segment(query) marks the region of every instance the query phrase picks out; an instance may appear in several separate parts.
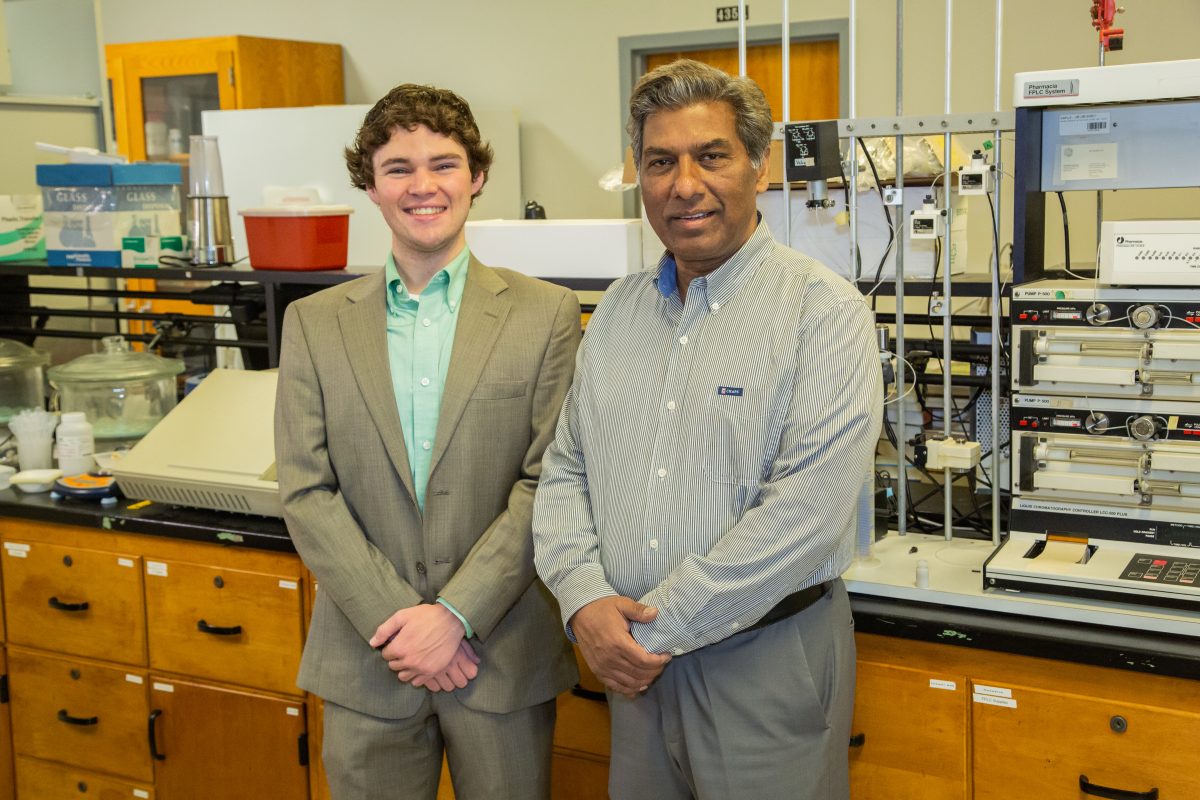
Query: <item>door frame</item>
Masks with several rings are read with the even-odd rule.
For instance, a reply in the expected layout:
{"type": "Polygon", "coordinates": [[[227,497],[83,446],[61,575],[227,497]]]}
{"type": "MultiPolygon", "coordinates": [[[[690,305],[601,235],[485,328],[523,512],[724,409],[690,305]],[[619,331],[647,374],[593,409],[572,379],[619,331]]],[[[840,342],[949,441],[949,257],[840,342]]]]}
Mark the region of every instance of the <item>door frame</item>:
{"type": "MultiPolygon", "coordinates": [[[[644,72],[648,55],[655,53],[738,45],[738,32],[736,26],[693,31],[626,36],[618,38],[619,58],[619,77],[621,141],[622,153],[631,143],[625,128],[628,106],[636,78],[644,72]]],[[[788,25],[791,43],[809,41],[834,40],[838,41],[839,73],[839,116],[844,116],[848,105],[849,61],[849,18],[792,22],[788,25]]],[[[780,44],[780,25],[760,25],[746,25],[746,45],[780,44]]],[[[640,203],[636,192],[628,191],[623,196],[624,214],[626,218],[640,218],[640,203]]]]}

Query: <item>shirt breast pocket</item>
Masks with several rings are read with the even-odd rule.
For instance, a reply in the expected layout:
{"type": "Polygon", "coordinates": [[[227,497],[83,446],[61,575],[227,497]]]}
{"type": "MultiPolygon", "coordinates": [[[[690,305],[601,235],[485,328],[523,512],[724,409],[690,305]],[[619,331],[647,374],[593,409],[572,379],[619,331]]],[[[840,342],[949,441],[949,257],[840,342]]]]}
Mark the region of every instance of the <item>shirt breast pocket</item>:
{"type": "Polygon", "coordinates": [[[718,394],[708,397],[702,427],[703,443],[702,454],[705,474],[714,482],[743,486],[756,486],[762,477],[770,409],[742,395],[718,394]]]}

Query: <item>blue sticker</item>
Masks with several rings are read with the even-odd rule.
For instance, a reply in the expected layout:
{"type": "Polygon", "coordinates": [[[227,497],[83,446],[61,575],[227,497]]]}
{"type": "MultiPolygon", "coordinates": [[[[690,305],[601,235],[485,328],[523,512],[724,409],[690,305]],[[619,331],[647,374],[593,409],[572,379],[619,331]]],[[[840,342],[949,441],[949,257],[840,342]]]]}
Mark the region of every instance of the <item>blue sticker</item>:
{"type": "Polygon", "coordinates": [[[717,395],[735,396],[739,397],[743,395],[743,387],[718,386],[717,389],[717,395]]]}

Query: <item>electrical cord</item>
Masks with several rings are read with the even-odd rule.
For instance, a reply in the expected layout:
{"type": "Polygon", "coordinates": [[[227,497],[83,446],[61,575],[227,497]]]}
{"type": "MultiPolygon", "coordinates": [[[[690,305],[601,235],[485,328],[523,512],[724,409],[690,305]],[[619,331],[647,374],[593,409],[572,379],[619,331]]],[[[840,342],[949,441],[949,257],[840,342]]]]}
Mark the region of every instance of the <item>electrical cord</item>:
{"type": "Polygon", "coordinates": [[[1064,268],[1069,274],[1071,268],[1069,234],[1068,214],[1062,190],[1056,192],[1060,206],[1063,225],[1064,251],[1064,268]]]}
{"type": "Polygon", "coordinates": [[[884,265],[896,239],[896,228],[884,196],[882,184],[877,168],[862,138],[858,138],[858,143],[866,159],[875,181],[877,191],[879,195],[889,231],[889,239],[878,265],[874,278],[875,284],[868,293],[871,298],[871,305],[873,311],[876,307],[876,291],[882,283],[881,277],[884,265]]]}

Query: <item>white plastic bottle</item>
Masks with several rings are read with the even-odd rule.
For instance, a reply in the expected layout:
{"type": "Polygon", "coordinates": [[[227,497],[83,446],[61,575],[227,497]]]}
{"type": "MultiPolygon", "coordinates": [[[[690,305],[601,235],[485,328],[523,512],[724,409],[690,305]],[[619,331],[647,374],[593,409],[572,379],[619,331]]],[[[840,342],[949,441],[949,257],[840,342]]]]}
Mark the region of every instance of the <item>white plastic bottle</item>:
{"type": "Polygon", "coordinates": [[[88,473],[94,466],[94,442],[93,427],[87,420],[85,412],[68,412],[63,414],[56,432],[58,465],[66,477],[88,473]]]}

